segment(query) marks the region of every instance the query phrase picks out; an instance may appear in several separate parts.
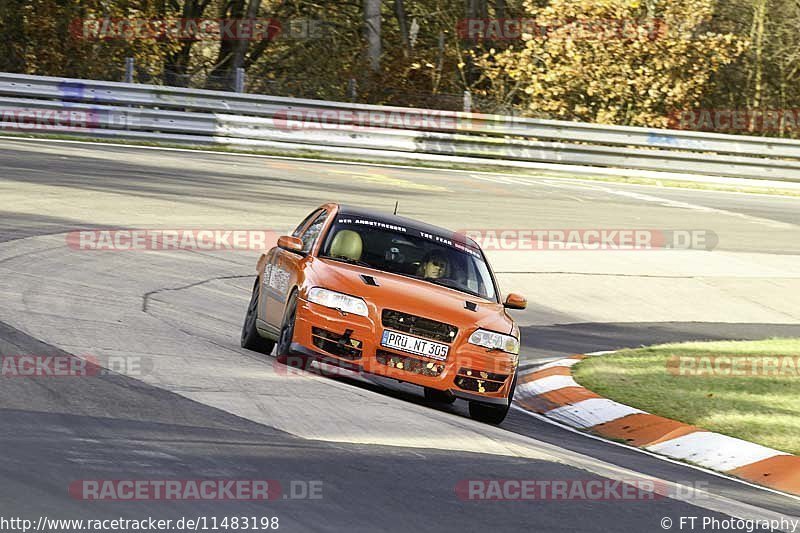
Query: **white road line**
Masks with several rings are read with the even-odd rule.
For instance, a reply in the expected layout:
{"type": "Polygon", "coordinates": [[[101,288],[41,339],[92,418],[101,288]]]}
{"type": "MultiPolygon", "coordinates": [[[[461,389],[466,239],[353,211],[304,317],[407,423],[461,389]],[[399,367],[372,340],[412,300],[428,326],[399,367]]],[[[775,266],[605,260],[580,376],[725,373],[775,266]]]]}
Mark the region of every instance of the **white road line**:
{"type": "MultiPolygon", "coordinates": [[[[478,180],[506,185],[518,185],[530,187],[539,186],[544,186],[563,189],[570,189],[574,190],[574,187],[559,187],[547,181],[535,178],[525,179],[526,178],[508,176],[491,174],[480,175],[471,173],[470,177],[478,180]]],[[[586,200],[578,196],[562,193],[561,196],[583,204],[586,200]]]]}
{"type": "Polygon", "coordinates": [[[571,185],[564,183],[554,184],[550,183],[548,184],[563,188],[567,188],[602,191],[608,194],[630,198],[645,202],[655,203],[665,207],[690,210],[707,213],[734,217],[754,223],[777,229],[797,229],[796,225],[755,216],[728,210],[699,205],[695,204],[651,195],[632,191],[621,190],[606,186],[594,184],[580,184],[576,183],[571,185]]]}
{"type": "MultiPolygon", "coordinates": [[[[670,199],[637,192],[617,189],[595,183],[574,181],[570,183],[561,182],[557,183],[547,179],[530,179],[488,175],[482,176],[474,174],[470,176],[479,180],[509,185],[540,186],[542,185],[561,189],[565,189],[589,191],[593,190],[650,203],[655,203],[663,207],[691,210],[712,214],[716,214],[735,217],[775,229],[796,229],[796,225],[723,209],[709,207],[677,200],[670,199]]],[[[569,196],[571,198],[581,202],[585,201],[577,197],[569,196]]]]}

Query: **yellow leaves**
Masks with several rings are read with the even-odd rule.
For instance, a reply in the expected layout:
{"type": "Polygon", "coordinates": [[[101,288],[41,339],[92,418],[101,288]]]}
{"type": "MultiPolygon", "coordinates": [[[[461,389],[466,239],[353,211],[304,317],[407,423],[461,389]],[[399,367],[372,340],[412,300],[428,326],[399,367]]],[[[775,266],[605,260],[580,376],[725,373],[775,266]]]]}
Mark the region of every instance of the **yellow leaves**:
{"type": "MultiPolygon", "coordinates": [[[[718,66],[733,61],[747,46],[734,35],[710,33],[699,39],[682,27],[672,26],[654,33],[648,31],[649,25],[624,32],[608,31],[600,24],[581,28],[597,28],[597,34],[561,27],[549,32],[547,38],[536,36],[526,42],[523,50],[492,51],[493,65],[477,62],[494,87],[518,87],[523,99],[522,104],[532,115],[612,123],[657,124],[664,109],[685,107],[700,98],[718,66]]],[[[624,16],[634,17],[641,6],[641,0],[552,0],[546,8],[538,8],[532,0],[525,3],[531,14],[541,24],[556,24],[568,18],[587,20],[592,17],[606,21],[624,16]]],[[[658,8],[667,10],[672,20],[684,19],[691,29],[710,12],[712,0],[671,0],[658,4],[658,8]]]]}
{"type": "Polygon", "coordinates": [[[614,124],[618,122],[619,109],[609,109],[603,108],[598,111],[595,118],[598,123],[607,124],[614,124]]]}
{"type": "Polygon", "coordinates": [[[574,106],[573,110],[576,115],[585,115],[589,113],[590,109],[586,106],[582,104],[578,104],[574,106]]]}

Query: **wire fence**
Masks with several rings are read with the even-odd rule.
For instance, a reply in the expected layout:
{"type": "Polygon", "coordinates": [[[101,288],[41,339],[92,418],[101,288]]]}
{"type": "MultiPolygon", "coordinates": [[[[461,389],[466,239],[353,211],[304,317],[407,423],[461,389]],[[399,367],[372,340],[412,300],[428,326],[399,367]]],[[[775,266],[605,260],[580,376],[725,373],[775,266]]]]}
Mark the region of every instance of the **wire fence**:
{"type": "Polygon", "coordinates": [[[180,72],[163,69],[153,69],[133,64],[129,58],[125,65],[118,65],[108,70],[102,81],[118,81],[156,85],[248,93],[284,97],[331,100],[358,103],[388,105],[454,111],[495,112],[488,101],[477,100],[471,95],[435,92],[423,92],[381,87],[362,88],[356,78],[344,78],[339,87],[321,86],[320,81],[312,77],[297,77],[277,79],[270,79],[263,76],[247,76],[243,68],[231,73],[220,74],[211,70],[196,70],[192,72],[180,72]]]}
{"type": "MultiPolygon", "coordinates": [[[[188,72],[180,72],[134,64],[131,57],[122,64],[118,64],[103,72],[102,81],[121,81],[154,85],[246,93],[271,96],[394,106],[449,111],[457,111],[558,120],[580,120],[572,117],[555,116],[551,113],[528,108],[524,110],[514,107],[513,103],[503,103],[488,97],[466,91],[459,94],[434,91],[426,92],[409,90],[405,87],[392,87],[368,79],[364,81],[343,76],[338,86],[327,83],[320,77],[289,75],[279,73],[258,71],[248,76],[244,69],[223,70],[206,67],[188,72]]],[[[729,109],[686,109],[664,112],[662,124],[657,126],[693,131],[795,138],[800,136],[800,109],[755,110],[742,107],[729,109]]],[[[619,112],[623,117],[626,111],[620,107],[619,112]]]]}

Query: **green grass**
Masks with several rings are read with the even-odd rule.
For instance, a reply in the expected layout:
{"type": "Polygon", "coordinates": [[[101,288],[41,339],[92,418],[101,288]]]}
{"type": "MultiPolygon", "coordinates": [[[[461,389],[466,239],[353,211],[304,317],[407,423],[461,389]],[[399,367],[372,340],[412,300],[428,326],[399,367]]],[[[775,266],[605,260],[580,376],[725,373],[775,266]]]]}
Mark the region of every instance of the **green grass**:
{"type": "MultiPolygon", "coordinates": [[[[515,168],[499,168],[490,164],[484,165],[451,164],[442,162],[405,161],[400,164],[409,167],[508,174],[529,177],[555,179],[562,178],[674,188],[700,190],[800,197],[800,190],[728,185],[688,181],[647,178],[636,178],[623,176],[587,175],[547,171],[538,171],[515,168]]],[[[29,134],[1,132],[0,137],[33,138],[60,140],[87,141],[100,143],[212,151],[231,154],[248,154],[315,159],[323,159],[333,161],[392,165],[391,162],[385,162],[318,152],[311,150],[296,150],[242,149],[224,146],[163,143],[125,139],[94,138],[67,134],[29,134]]]]}
{"type": "Polygon", "coordinates": [[[573,367],[575,378],[580,384],[603,396],[648,412],[791,453],[800,455],[800,368],[788,365],[790,359],[783,357],[779,371],[773,370],[770,375],[732,375],[709,372],[708,359],[692,359],[703,372],[681,372],[677,366],[668,367],[668,362],[682,356],[689,357],[721,356],[748,357],[749,365],[756,357],[760,363],[767,357],[793,356],[795,364],[800,354],[800,339],[776,339],[760,341],[743,341],[699,342],[663,345],[633,350],[626,350],[604,356],[591,357],[573,367]]]}

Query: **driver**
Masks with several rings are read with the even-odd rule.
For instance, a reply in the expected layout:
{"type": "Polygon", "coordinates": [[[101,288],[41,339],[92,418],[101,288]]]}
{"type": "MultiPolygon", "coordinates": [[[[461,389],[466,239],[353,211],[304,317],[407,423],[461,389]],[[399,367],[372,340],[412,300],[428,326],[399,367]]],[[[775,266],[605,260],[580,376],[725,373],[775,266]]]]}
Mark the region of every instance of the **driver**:
{"type": "Polygon", "coordinates": [[[438,279],[446,276],[449,264],[448,260],[442,252],[434,250],[434,251],[428,253],[419,268],[418,274],[424,278],[429,279],[438,279]]]}

